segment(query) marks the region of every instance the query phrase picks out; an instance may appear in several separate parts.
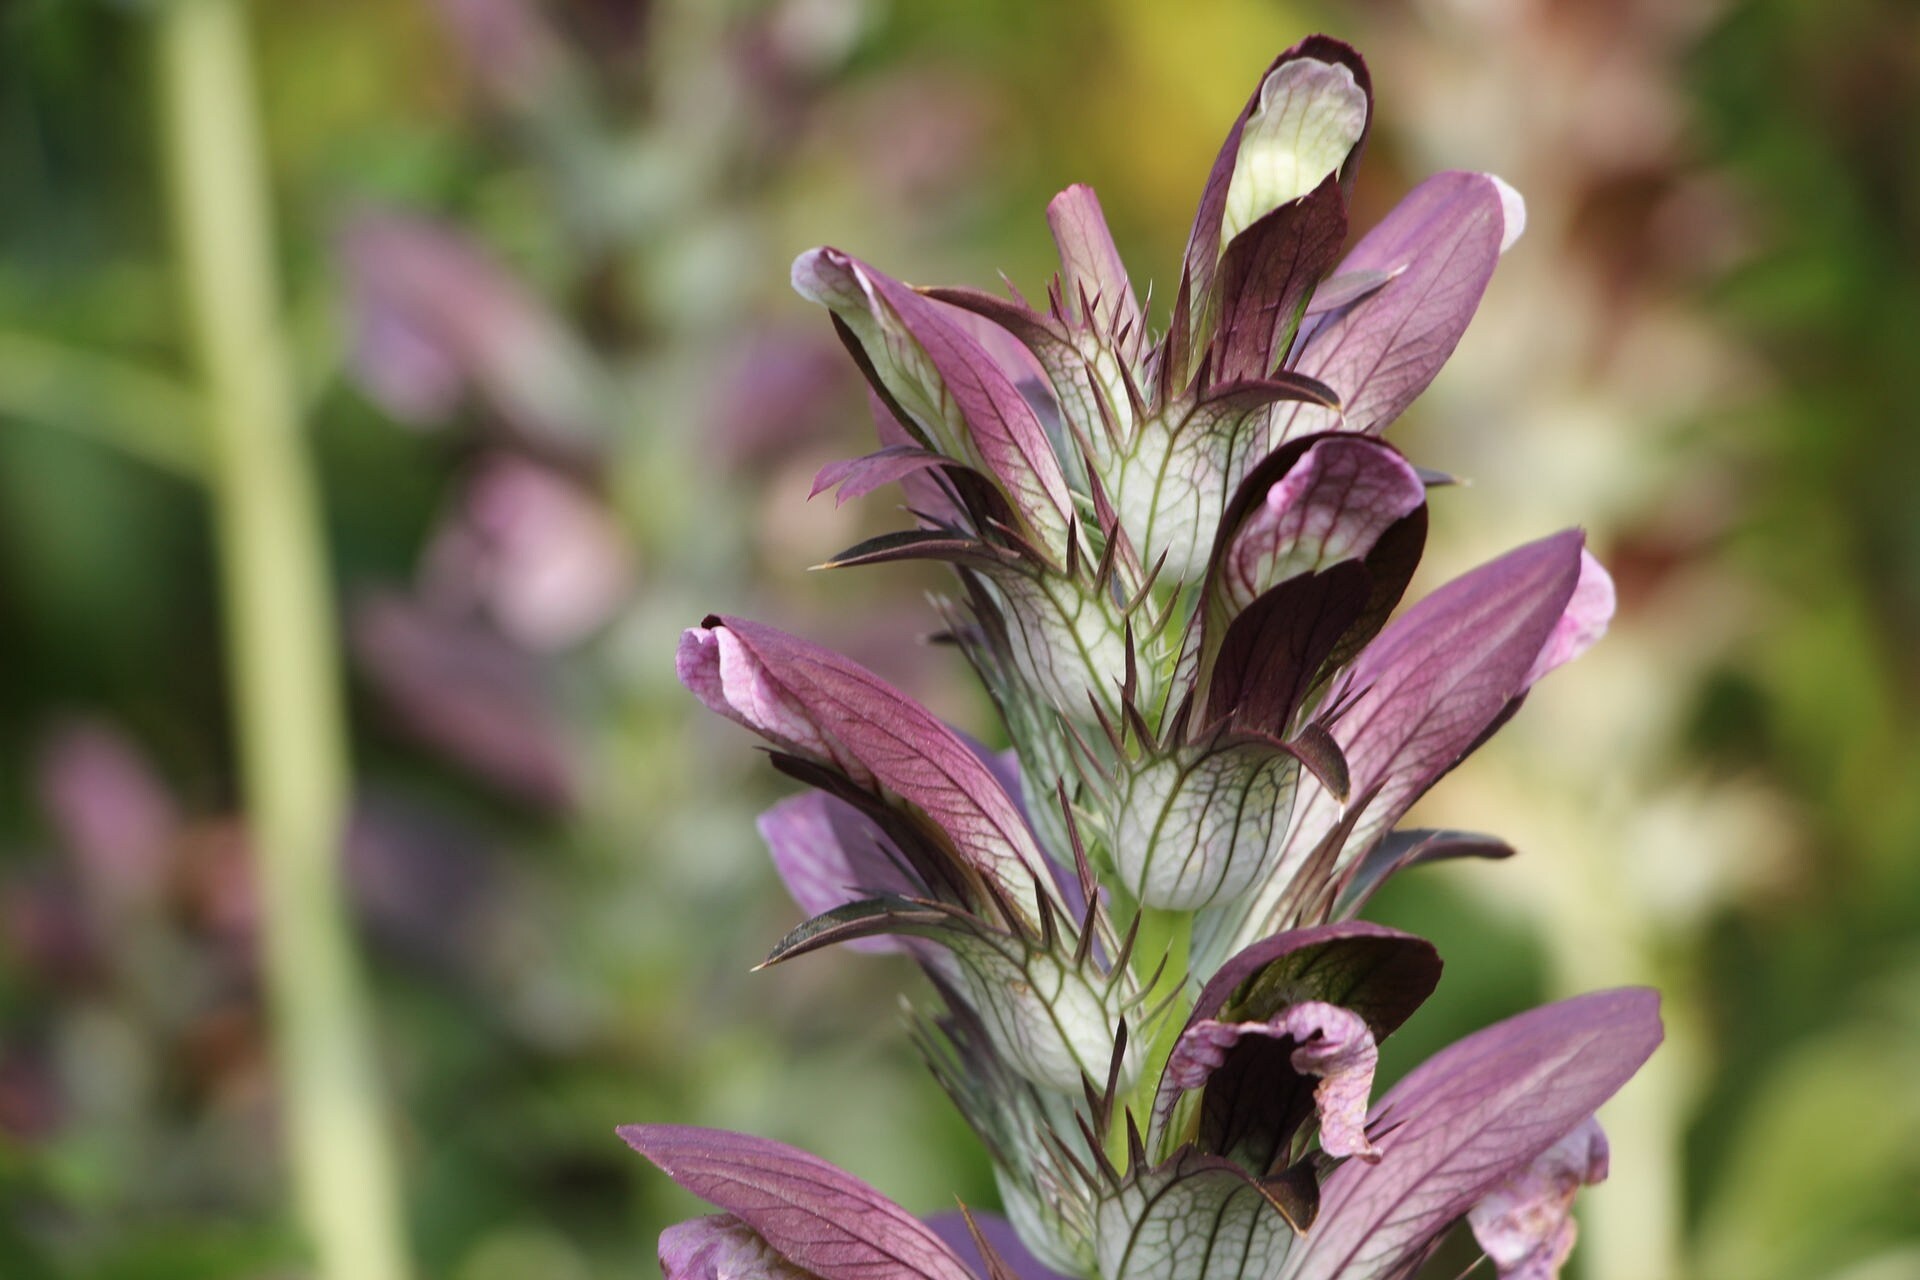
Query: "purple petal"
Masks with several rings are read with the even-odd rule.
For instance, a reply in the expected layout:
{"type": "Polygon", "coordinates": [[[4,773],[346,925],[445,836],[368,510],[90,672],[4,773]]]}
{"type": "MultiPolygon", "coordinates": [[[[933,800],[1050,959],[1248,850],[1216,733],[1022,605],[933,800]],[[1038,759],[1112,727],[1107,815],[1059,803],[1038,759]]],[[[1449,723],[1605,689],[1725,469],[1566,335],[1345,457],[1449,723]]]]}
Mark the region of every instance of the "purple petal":
{"type": "Polygon", "coordinates": [[[823,466],[816,474],[808,495],[809,499],[838,486],[835,505],[864,496],[885,485],[935,466],[951,465],[951,459],[914,445],[898,444],[888,446],[862,457],[837,461],[823,466]]]}
{"type": "Polygon", "coordinates": [[[667,1228],[659,1238],[658,1257],[664,1280],[808,1280],[813,1274],[786,1261],[742,1220],[728,1213],[693,1219],[667,1228]]]}
{"type": "Polygon", "coordinates": [[[1579,657],[1605,633],[1612,617],[1616,602],[1615,589],[1610,576],[1597,559],[1583,549],[1578,580],[1564,611],[1528,673],[1525,683],[1530,686],[1549,672],[1579,657]]]}
{"type": "Polygon", "coordinates": [[[1662,1038],[1657,995],[1646,989],[1624,989],[1590,994],[1522,1014],[1457,1043],[1427,1061],[1393,1089],[1375,1110],[1369,1130],[1383,1157],[1375,1164],[1351,1160],[1334,1171],[1323,1187],[1319,1224],[1285,1274],[1288,1280],[1363,1280],[1398,1275],[1466,1212],[1588,1117],[1644,1063],[1662,1038]]]}
{"type": "MultiPolygon", "coordinates": [[[[996,1213],[972,1212],[974,1225],[1000,1259],[1022,1280],[1069,1280],[1039,1261],[1021,1240],[1010,1222],[996,1213]]],[[[984,1275],[987,1270],[986,1260],[982,1257],[964,1216],[958,1212],[948,1212],[929,1218],[926,1225],[966,1262],[980,1264],[975,1268],[984,1275]]]]}
{"type": "MultiPolygon", "coordinates": [[[[1500,252],[1505,224],[1502,195],[1494,180],[1483,174],[1447,171],[1417,186],[1358,244],[1336,270],[1340,274],[1382,271],[1392,278],[1347,309],[1325,315],[1305,330],[1292,368],[1330,384],[1341,396],[1344,429],[1361,432],[1383,430],[1428,386],[1459,342],[1488,284],[1500,252]]],[[[1336,425],[1330,414],[1305,408],[1276,415],[1276,424],[1291,436],[1336,425]]]]}
{"type": "Polygon", "coordinates": [[[1470,1210],[1467,1218],[1477,1241],[1497,1268],[1499,1280],[1556,1280],[1578,1233],[1570,1210],[1580,1186],[1597,1184],[1607,1177],[1609,1161],[1608,1143],[1595,1118],[1589,1117],[1521,1172],[1490,1193],[1470,1210]]]}
{"type": "Polygon", "coordinates": [[[1037,916],[1037,896],[1049,878],[1043,857],[1018,809],[974,751],[937,717],[862,667],[841,656],[764,625],[735,618],[709,618],[706,625],[686,631],[676,662],[681,681],[712,709],[743,724],[787,750],[835,768],[861,788],[882,787],[917,807],[943,832],[965,864],[995,882],[1011,900],[1037,916]]]}
{"type": "Polygon", "coordinates": [[[384,592],[354,602],[348,635],[356,662],[401,730],[519,799],[553,810],[564,810],[575,801],[579,771],[575,751],[537,660],[484,623],[446,617],[412,598],[384,592]]]}
{"type": "MultiPolygon", "coordinates": [[[[762,814],[757,824],[777,870],[794,900],[809,917],[818,916],[855,901],[888,894],[911,896],[921,890],[899,866],[898,854],[878,827],[850,804],[820,792],[806,792],[783,801],[762,814]]],[[[903,947],[892,938],[881,936],[851,940],[845,945],[857,950],[875,952],[899,951],[903,947]]]]}
{"type": "Polygon", "coordinates": [[[1083,297],[1091,304],[1091,315],[1081,316],[1080,323],[1110,335],[1126,330],[1129,346],[1135,348],[1144,337],[1144,322],[1124,264],[1114,244],[1097,196],[1091,187],[1077,183],[1058,194],[1048,205],[1047,219],[1062,262],[1062,288],[1069,306],[1077,305],[1083,297]]]}
{"type": "Polygon", "coordinates": [[[59,725],[40,746],[35,770],[40,807],[68,853],[76,860],[91,892],[115,903],[149,901],[163,888],[174,859],[174,843],[182,822],[179,806],[138,746],[114,725],[99,720],[77,720],[59,725]]]}
{"type": "Polygon", "coordinates": [[[714,1130],[672,1125],[630,1125],[618,1129],[621,1137],[685,1189],[732,1214],[757,1233],[781,1259],[827,1280],[893,1280],[897,1277],[921,1277],[925,1280],[975,1280],[950,1249],[921,1222],[857,1178],[810,1154],[771,1140],[714,1130]]]}
{"type": "MultiPolygon", "coordinates": [[[[1346,755],[1355,795],[1381,788],[1355,837],[1355,847],[1365,847],[1373,834],[1391,827],[1413,802],[1485,736],[1527,686],[1527,678],[1572,597],[1581,571],[1581,533],[1573,529],[1526,545],[1441,587],[1390,624],[1356,660],[1344,680],[1353,698],[1328,726],[1346,755]]],[[[1318,830],[1332,824],[1333,802],[1315,796],[1313,814],[1303,815],[1302,830],[1318,830]]]]}

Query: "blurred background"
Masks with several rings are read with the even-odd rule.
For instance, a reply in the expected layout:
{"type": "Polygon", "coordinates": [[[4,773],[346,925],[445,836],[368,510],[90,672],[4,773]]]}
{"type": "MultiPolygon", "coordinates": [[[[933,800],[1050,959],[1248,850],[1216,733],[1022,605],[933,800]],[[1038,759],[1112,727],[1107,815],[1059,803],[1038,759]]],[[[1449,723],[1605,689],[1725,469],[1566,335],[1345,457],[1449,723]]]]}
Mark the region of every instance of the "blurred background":
{"type": "MultiPolygon", "coordinates": [[[[750,977],[746,969],[795,921],[752,827],[787,784],[673,681],[675,637],[711,609],[752,614],[848,651],[984,737],[996,731],[957,658],[922,645],[931,577],[896,568],[811,576],[805,567],[898,519],[889,502],[804,501],[815,468],[871,447],[861,390],[825,319],[786,289],[793,254],[831,241],[913,281],[1042,284],[1052,267],[1043,202],[1071,180],[1096,185],[1137,282],[1170,278],[1217,142],[1270,57],[1312,29],[1352,39],[1372,61],[1378,108],[1354,225],[1439,167],[1494,169],[1526,193],[1530,219],[1456,359],[1393,436],[1418,461],[1472,481],[1438,495],[1424,585],[1552,528],[1581,523],[1621,586],[1616,628],[1415,816],[1507,835],[1521,857],[1404,877],[1373,914],[1434,937],[1449,977],[1389,1053],[1389,1071],[1522,1006],[1591,987],[1651,981],[1666,993],[1669,1044],[1608,1111],[1616,1180],[1585,1200],[1584,1280],[1912,1280],[1920,1268],[1920,358],[1920,10],[1857,0],[1436,0],[1332,4],[1133,0],[264,0],[245,11],[251,83],[185,61],[168,0],[5,0],[0,35],[0,1276],[310,1277],[294,1221],[260,967],[265,922],[245,823],[223,573],[246,533],[214,518],[220,385],[206,376],[206,257],[205,205],[178,103],[204,92],[213,118],[257,129],[272,241],[231,258],[271,309],[237,334],[241,369],[275,369],[320,496],[323,539],[309,550],[338,612],[339,662],[317,645],[323,692],[339,679],[351,735],[345,874],[417,1274],[463,1280],[648,1276],[657,1230],[696,1208],[613,1137],[618,1122],[680,1120],[759,1131],[834,1158],[919,1212],[994,1202],[985,1162],[910,1053],[897,1007],[910,967],[848,952],[750,977]]],[[[298,650],[336,625],[287,617],[298,650]]]]}

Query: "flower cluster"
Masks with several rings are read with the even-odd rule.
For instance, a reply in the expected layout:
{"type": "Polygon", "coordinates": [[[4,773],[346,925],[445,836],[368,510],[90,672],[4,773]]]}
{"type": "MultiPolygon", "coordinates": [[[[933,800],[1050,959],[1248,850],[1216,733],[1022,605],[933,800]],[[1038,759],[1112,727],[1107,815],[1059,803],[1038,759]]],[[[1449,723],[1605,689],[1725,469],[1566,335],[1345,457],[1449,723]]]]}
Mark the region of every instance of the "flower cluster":
{"type": "Polygon", "coordinates": [[[963,289],[915,289],[833,248],[805,253],[793,267],[797,290],[822,304],[870,384],[882,448],[820,475],[844,499],[897,482],[916,524],[849,549],[837,566],[932,558],[952,565],[963,591],[942,619],[999,708],[1014,750],[989,752],[851,661],[756,622],[714,616],[684,636],[678,673],[704,703],[764,737],[777,767],[813,789],[766,813],[760,829],[806,920],[772,950],[771,964],[835,943],[907,952],[938,995],[915,1028],[933,1070],[992,1154],[1007,1216],[925,1226],[846,1173],[767,1140],[665,1125],[623,1130],[636,1149],[724,1212],[668,1231],[660,1255],[669,1277],[965,1277],[1125,1277],[1362,1280],[1409,1276],[1463,1217],[1504,1276],[1550,1278],[1572,1244],[1572,1190],[1605,1174],[1605,1145],[1590,1117],[1658,1044],[1657,1000],[1647,991],[1602,992],[1530,1012],[1453,1045],[1370,1105],[1378,1046],[1435,988],[1441,963],[1428,942],[1353,918],[1385,877],[1418,860],[1511,852],[1493,837],[1398,828],[1412,802],[1512,715],[1534,682],[1593,643],[1611,616],[1612,585],[1572,530],[1525,545],[1395,613],[1424,547],[1427,493],[1447,478],[1414,466],[1378,435],[1426,387],[1454,348],[1524,214],[1518,195],[1486,174],[1442,173],[1421,185],[1342,257],[1350,189],[1372,116],[1370,77],[1350,47],[1314,36],[1277,59],[1229,133],[1203,193],[1165,332],[1155,338],[1090,189],[1070,187],[1047,210],[1062,267],[1044,305],[963,289]]]}

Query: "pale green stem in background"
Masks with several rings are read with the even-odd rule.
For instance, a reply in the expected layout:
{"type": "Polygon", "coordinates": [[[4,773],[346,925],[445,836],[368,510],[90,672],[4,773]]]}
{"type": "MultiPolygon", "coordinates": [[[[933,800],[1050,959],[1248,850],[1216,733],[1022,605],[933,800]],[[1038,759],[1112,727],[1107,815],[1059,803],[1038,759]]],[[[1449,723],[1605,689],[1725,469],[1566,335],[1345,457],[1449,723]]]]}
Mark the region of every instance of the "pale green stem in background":
{"type": "Polygon", "coordinates": [[[271,1006],[279,1092],[297,1208],[315,1254],[317,1280],[405,1280],[408,1274],[395,1165],[382,1108],[366,1002],[351,939],[340,869],[348,777],[336,634],[314,487],[278,312],[266,186],[242,0],[169,0],[157,14],[158,78],[183,290],[203,386],[206,474],[215,507],[243,793],[259,879],[264,975],[271,1006]]]}

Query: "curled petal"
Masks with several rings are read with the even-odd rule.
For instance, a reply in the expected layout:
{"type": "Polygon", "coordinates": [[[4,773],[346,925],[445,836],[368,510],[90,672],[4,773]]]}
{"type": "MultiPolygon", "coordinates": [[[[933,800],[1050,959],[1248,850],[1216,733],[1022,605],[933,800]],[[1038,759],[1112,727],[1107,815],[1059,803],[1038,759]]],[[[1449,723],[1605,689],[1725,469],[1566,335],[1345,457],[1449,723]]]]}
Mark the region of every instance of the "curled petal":
{"type": "Polygon", "coordinates": [[[1377,1045],[1364,1020],[1349,1010],[1330,1004],[1314,1002],[1291,1006],[1275,1021],[1264,1025],[1291,1037],[1297,1045],[1290,1060],[1296,1071],[1319,1078],[1315,1091],[1322,1147],[1329,1155],[1378,1159],[1378,1150],[1366,1139],[1365,1121],[1378,1054],[1377,1045]]]}
{"type": "Polygon", "coordinates": [[[1221,238],[1227,244],[1268,212],[1313,190],[1326,178],[1338,173],[1366,130],[1370,107],[1369,96],[1348,65],[1302,57],[1277,66],[1261,83],[1257,105],[1242,130],[1223,215],[1221,238]]]}
{"type": "Polygon", "coordinates": [[[1320,571],[1342,561],[1364,559],[1387,529],[1425,503],[1425,489],[1414,469],[1393,449],[1362,437],[1333,434],[1316,441],[1268,491],[1264,500],[1234,532],[1220,569],[1219,586],[1225,606],[1237,613],[1273,585],[1299,574],[1320,571]]]}
{"type": "Polygon", "coordinates": [[[1570,1211],[1579,1187],[1598,1184],[1608,1175],[1609,1153],[1605,1136],[1594,1117],[1589,1117],[1524,1170],[1481,1200],[1468,1214],[1469,1224],[1479,1245],[1495,1263],[1500,1280],[1555,1280],[1576,1239],[1576,1226],[1570,1211]]]}
{"type": "Polygon", "coordinates": [[[1159,1141],[1182,1094],[1204,1086],[1198,1133],[1205,1150],[1232,1157],[1246,1168],[1263,1174],[1288,1151],[1298,1127],[1318,1109],[1322,1117],[1324,1146],[1337,1155],[1370,1151],[1359,1125],[1371,1079],[1371,1065],[1363,1082],[1354,1072],[1364,1056],[1358,1036],[1375,1045],[1398,1027],[1436,987],[1441,967],[1437,954],[1425,940],[1377,925],[1354,922],[1279,933],[1243,950],[1219,968],[1196,999],[1193,1014],[1160,1081],[1154,1107],[1152,1137],[1159,1141]],[[1323,1085],[1336,1073],[1341,1078],[1319,1097],[1309,1098],[1303,1078],[1320,1077],[1323,1085]]]}
{"type": "MultiPolygon", "coordinates": [[[[1169,1085],[1187,1092],[1204,1086],[1242,1043],[1252,1037],[1293,1044],[1286,1063],[1298,1077],[1315,1076],[1314,1104],[1318,1113],[1322,1148],[1331,1156],[1376,1159],[1379,1154],[1366,1138],[1365,1121],[1378,1054],[1377,1045],[1364,1019],[1349,1010],[1321,1001],[1290,1005],[1266,1021],[1226,1023],[1207,1019],[1192,1024],[1184,1031],[1169,1060],[1165,1078],[1169,1085]]],[[[1291,1092],[1291,1081],[1273,1078],[1276,1062],[1269,1060],[1264,1080],[1236,1082],[1246,1092],[1291,1092]]]]}
{"type": "MultiPolygon", "coordinates": [[[[859,1179],[804,1151],[765,1139],[722,1131],[670,1125],[629,1125],[618,1130],[623,1139],[685,1189],[723,1209],[757,1235],[776,1257],[824,1280],[873,1280],[914,1277],[924,1280],[974,1280],[952,1251],[925,1225],[859,1179]]],[[[716,1242],[714,1234],[694,1231],[675,1238],[676,1258],[694,1256],[702,1241],[716,1242]]],[[[715,1248],[740,1249],[737,1236],[717,1242],[715,1248]]]]}

